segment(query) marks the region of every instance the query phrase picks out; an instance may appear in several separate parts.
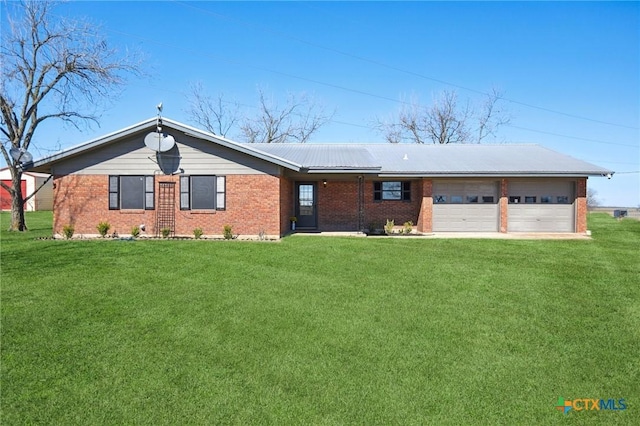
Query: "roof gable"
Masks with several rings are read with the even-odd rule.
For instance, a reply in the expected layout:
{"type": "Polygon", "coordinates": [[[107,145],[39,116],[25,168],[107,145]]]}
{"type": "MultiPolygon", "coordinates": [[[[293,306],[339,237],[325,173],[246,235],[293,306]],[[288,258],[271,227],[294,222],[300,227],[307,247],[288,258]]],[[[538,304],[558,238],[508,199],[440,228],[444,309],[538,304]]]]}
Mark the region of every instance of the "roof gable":
{"type": "MultiPolygon", "coordinates": [[[[75,157],[87,154],[93,151],[101,149],[144,131],[150,132],[155,131],[157,124],[157,118],[152,118],[147,120],[87,142],[34,161],[33,170],[46,172],[53,164],[72,159],[75,157]]],[[[164,132],[174,130],[194,138],[230,149],[270,163],[296,171],[300,170],[301,166],[285,159],[254,149],[251,145],[238,143],[169,119],[163,118],[161,123],[164,132]]]]}

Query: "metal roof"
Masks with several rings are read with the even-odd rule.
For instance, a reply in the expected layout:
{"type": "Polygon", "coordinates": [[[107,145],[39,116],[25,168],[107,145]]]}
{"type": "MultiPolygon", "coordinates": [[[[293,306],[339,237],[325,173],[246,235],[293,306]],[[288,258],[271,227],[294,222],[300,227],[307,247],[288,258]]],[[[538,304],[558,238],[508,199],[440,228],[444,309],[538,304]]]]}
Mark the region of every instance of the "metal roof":
{"type": "MultiPolygon", "coordinates": [[[[182,132],[187,135],[217,144],[292,170],[305,173],[350,173],[373,174],[381,176],[509,176],[585,176],[614,174],[612,171],[537,145],[508,144],[490,145],[452,144],[442,145],[377,143],[373,144],[253,144],[239,143],[163,117],[162,125],[182,132]]],[[[85,153],[141,131],[155,129],[157,118],[152,118],[134,125],[35,161],[31,170],[47,172],[50,164],[85,153]]]]}
{"type": "Polygon", "coordinates": [[[534,144],[471,145],[467,144],[431,145],[421,144],[397,144],[379,143],[377,144],[255,144],[258,150],[276,155],[302,165],[302,169],[307,169],[311,172],[335,172],[339,170],[346,172],[358,168],[386,176],[403,175],[415,176],[498,175],[570,175],[574,176],[605,175],[614,172],[534,144]]]}

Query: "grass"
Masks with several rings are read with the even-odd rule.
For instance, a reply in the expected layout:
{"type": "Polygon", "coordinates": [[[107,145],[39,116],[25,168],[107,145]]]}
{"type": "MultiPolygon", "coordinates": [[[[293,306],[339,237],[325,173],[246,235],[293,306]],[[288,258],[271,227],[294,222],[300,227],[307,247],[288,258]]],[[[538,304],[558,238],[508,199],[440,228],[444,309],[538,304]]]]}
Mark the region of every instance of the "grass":
{"type": "Polygon", "coordinates": [[[35,239],[51,234],[49,213],[29,213],[27,234],[7,233],[8,215],[1,215],[2,424],[531,424],[636,424],[640,407],[640,221],[613,219],[603,213],[589,216],[593,241],[437,240],[287,237],[281,243],[206,241],[56,241],[35,239]],[[625,411],[571,412],[566,416],[553,408],[559,398],[625,398],[625,411]]]}

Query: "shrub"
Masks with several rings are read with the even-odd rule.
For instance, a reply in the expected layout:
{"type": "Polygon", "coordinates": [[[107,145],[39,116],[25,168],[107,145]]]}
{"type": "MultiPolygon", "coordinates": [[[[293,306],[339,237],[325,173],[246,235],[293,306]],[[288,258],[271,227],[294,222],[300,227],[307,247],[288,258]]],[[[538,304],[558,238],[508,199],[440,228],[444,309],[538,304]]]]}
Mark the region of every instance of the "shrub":
{"type": "Polygon", "coordinates": [[[101,237],[104,238],[108,232],[110,228],[110,224],[104,220],[97,225],[97,229],[101,237]]]}
{"type": "Polygon", "coordinates": [[[167,227],[161,229],[161,234],[163,238],[168,238],[171,233],[171,229],[167,227]]]}
{"type": "Polygon", "coordinates": [[[64,225],[62,231],[63,235],[65,238],[66,239],[70,239],[73,237],[74,233],[74,226],[72,225],[64,225]]]}
{"type": "Polygon", "coordinates": [[[203,230],[200,228],[196,228],[193,230],[194,238],[196,239],[200,239],[203,234],[203,230]]]}
{"type": "Polygon", "coordinates": [[[391,235],[393,232],[394,224],[394,220],[390,220],[388,218],[384,227],[385,232],[387,235],[391,235]]]}
{"type": "Polygon", "coordinates": [[[133,226],[131,230],[131,235],[134,237],[138,237],[140,234],[140,227],[136,225],[137,226],[133,226]]]}
{"type": "Polygon", "coordinates": [[[412,229],[413,224],[412,221],[408,221],[403,224],[404,229],[403,230],[404,234],[409,234],[411,233],[413,228],[412,229]]]}
{"type": "Polygon", "coordinates": [[[224,225],[223,232],[224,239],[226,239],[228,240],[233,238],[232,227],[231,225],[224,225]]]}

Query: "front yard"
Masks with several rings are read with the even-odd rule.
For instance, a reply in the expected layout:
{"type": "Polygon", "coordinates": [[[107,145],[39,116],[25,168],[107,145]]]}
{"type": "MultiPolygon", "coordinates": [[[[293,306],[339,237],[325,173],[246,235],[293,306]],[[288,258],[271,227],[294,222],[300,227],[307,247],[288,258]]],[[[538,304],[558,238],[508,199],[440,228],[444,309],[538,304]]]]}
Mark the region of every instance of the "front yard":
{"type": "Polygon", "coordinates": [[[29,233],[7,233],[8,214],[1,215],[1,420],[3,424],[543,424],[637,424],[640,407],[640,222],[595,214],[589,217],[592,241],[444,240],[286,237],[282,242],[199,241],[41,240],[36,237],[51,235],[51,214],[38,212],[28,214],[29,233]],[[627,410],[571,411],[566,415],[554,408],[559,398],[625,399],[627,410]]]}

